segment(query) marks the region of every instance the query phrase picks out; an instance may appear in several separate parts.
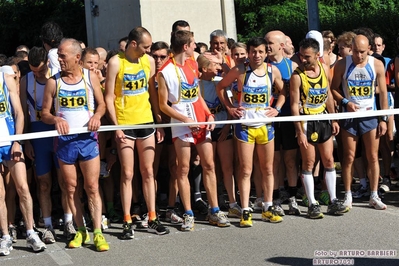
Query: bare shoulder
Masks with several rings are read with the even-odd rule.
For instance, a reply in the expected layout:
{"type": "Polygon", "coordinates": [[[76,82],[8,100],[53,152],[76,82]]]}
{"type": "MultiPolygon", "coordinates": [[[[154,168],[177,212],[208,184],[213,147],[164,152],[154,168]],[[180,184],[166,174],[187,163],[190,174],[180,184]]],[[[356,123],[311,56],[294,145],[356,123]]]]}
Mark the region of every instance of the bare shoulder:
{"type": "Polygon", "coordinates": [[[300,84],[300,77],[298,72],[296,71],[295,70],[291,76],[290,80],[290,84],[291,82],[290,89],[293,84],[296,85],[300,84]]]}
{"type": "Polygon", "coordinates": [[[115,67],[115,66],[119,67],[119,55],[117,54],[113,56],[109,59],[108,64],[108,68],[111,67],[115,67]]]}
{"type": "Polygon", "coordinates": [[[17,85],[13,75],[5,74],[4,75],[4,80],[7,86],[9,91],[13,91],[15,90],[16,92],[16,87],[17,85]]]}
{"type": "Polygon", "coordinates": [[[292,64],[292,70],[294,70],[299,67],[298,63],[294,61],[291,60],[292,64]]]}
{"type": "Polygon", "coordinates": [[[339,69],[337,70],[345,69],[346,65],[346,57],[345,57],[338,59],[334,66],[334,70],[335,70],[339,69]]]}
{"type": "Polygon", "coordinates": [[[324,71],[329,72],[329,68],[330,70],[329,66],[328,66],[324,63],[322,63],[322,68],[323,66],[324,71]]]}
{"type": "Polygon", "coordinates": [[[147,56],[148,60],[149,60],[150,64],[155,64],[155,61],[153,57],[147,54],[144,55],[147,56]]]}

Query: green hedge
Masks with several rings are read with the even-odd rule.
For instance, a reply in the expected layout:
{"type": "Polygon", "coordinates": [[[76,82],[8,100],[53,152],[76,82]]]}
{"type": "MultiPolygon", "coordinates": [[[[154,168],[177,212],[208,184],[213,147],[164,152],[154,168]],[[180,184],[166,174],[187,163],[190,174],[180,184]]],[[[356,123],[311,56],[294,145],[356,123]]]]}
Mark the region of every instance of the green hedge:
{"type": "MultiPolygon", "coordinates": [[[[376,33],[380,34],[385,40],[386,46],[384,55],[392,57],[397,54],[396,39],[399,29],[399,1],[393,0],[355,0],[351,1],[341,0],[318,0],[321,30],[332,30],[336,36],[345,31],[352,30],[359,27],[369,27],[376,33]]],[[[288,0],[284,1],[272,0],[265,1],[259,0],[235,0],[238,40],[245,41],[254,36],[264,36],[268,31],[278,29],[290,36],[296,46],[308,31],[307,18],[306,0],[288,0]]]]}

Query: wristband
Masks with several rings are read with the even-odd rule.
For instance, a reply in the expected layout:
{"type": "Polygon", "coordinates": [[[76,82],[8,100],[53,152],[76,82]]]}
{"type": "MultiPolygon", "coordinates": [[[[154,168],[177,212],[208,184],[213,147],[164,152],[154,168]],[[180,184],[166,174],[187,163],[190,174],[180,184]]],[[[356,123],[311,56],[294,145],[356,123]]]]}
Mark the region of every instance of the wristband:
{"type": "Polygon", "coordinates": [[[384,115],[386,116],[381,116],[380,119],[380,121],[387,123],[388,121],[388,116],[384,115]]]}
{"type": "Polygon", "coordinates": [[[212,114],[207,114],[206,117],[208,120],[211,115],[215,120],[215,116],[212,114]]]}
{"type": "Polygon", "coordinates": [[[349,100],[345,98],[344,97],[341,101],[341,105],[345,107],[346,107],[349,102],[349,100]]]}

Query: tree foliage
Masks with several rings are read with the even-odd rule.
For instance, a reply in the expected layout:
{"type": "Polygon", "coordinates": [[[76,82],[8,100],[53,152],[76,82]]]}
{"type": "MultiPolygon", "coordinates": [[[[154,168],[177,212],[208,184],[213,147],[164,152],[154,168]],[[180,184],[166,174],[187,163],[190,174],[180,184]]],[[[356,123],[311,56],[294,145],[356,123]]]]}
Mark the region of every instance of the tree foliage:
{"type": "Polygon", "coordinates": [[[75,38],[86,42],[86,28],[85,17],[84,0],[60,0],[56,1],[32,0],[8,0],[4,1],[0,1],[0,34],[1,38],[0,45],[0,52],[9,55],[13,55],[17,46],[21,44],[25,44],[29,47],[35,46],[41,46],[41,42],[39,37],[41,26],[48,21],[53,21],[59,24],[63,30],[64,36],[75,38]]]}
{"type": "MultiPolygon", "coordinates": [[[[332,30],[336,36],[345,31],[349,31],[359,27],[369,27],[376,33],[380,34],[385,40],[386,46],[385,55],[393,57],[396,53],[396,37],[399,30],[399,22],[398,18],[399,2],[395,0],[319,0],[318,2],[321,30],[332,30]]],[[[306,0],[291,0],[273,1],[251,0],[235,0],[238,40],[245,41],[254,36],[264,36],[269,30],[281,30],[293,40],[294,45],[298,43],[306,34],[308,30],[306,0]]]]}
{"type": "MultiPolygon", "coordinates": [[[[1,0],[0,5],[0,53],[12,55],[17,45],[24,44],[30,46],[41,45],[39,37],[41,25],[50,20],[57,22],[63,30],[65,36],[75,38],[86,42],[86,30],[84,0],[1,0]]],[[[384,38],[386,44],[385,55],[394,56],[396,52],[396,37],[399,30],[399,21],[398,17],[399,7],[399,1],[395,0],[318,0],[321,30],[330,29],[337,35],[343,32],[360,27],[369,27],[384,38]]],[[[294,44],[298,44],[308,30],[306,0],[235,0],[238,40],[245,41],[254,36],[264,36],[268,31],[278,29],[292,38],[294,44]]]]}

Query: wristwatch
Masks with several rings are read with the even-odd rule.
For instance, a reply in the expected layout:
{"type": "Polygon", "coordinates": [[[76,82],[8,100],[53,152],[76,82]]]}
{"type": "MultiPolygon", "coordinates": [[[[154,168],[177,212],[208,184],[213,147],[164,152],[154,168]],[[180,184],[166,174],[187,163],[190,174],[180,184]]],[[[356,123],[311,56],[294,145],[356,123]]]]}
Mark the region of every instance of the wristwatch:
{"type": "Polygon", "coordinates": [[[387,123],[388,119],[388,116],[384,115],[386,116],[381,116],[380,119],[382,121],[386,123],[387,123]]]}

